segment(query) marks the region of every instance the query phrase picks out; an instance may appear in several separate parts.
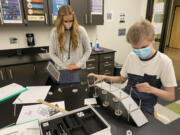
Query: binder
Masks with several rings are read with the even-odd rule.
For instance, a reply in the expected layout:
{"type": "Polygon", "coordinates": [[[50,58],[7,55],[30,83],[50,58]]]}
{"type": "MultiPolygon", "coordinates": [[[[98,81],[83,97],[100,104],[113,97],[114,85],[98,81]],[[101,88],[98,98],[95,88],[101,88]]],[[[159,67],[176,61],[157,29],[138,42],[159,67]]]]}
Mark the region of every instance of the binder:
{"type": "Polygon", "coordinates": [[[12,83],[12,84],[5,86],[1,88],[0,89],[0,94],[1,92],[0,97],[0,102],[2,102],[17,95],[22,93],[23,92],[27,91],[28,89],[29,88],[25,88],[20,85],[16,84],[17,83],[12,83]]]}

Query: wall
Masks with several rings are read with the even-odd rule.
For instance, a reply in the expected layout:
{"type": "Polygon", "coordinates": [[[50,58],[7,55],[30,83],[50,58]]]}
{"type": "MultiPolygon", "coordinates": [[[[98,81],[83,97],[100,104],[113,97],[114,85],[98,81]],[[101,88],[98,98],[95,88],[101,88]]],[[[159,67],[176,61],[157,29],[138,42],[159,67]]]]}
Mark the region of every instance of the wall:
{"type": "MultiPolygon", "coordinates": [[[[118,29],[120,28],[124,28],[128,29],[134,22],[141,18],[145,18],[146,12],[147,0],[104,0],[105,2],[105,6],[104,25],[100,26],[85,26],[89,35],[91,41],[95,43],[96,36],[100,42],[100,46],[116,50],[116,55],[115,60],[120,63],[124,63],[125,59],[130,51],[131,51],[131,47],[127,42],[125,36],[118,37],[118,29]],[[112,12],[113,14],[113,21],[109,23],[106,19],[106,13],[108,12],[112,12]],[[120,12],[124,12],[126,16],[125,15],[125,20],[126,22],[121,24],[119,21],[120,12]]],[[[0,27],[0,50],[19,48],[25,48],[29,46],[27,46],[25,34],[30,32],[34,33],[35,37],[35,41],[37,46],[47,46],[48,44],[51,27],[45,27],[40,27],[0,27]],[[18,38],[18,43],[19,44],[15,45],[10,44],[9,39],[9,37],[14,37],[18,38]]]]}

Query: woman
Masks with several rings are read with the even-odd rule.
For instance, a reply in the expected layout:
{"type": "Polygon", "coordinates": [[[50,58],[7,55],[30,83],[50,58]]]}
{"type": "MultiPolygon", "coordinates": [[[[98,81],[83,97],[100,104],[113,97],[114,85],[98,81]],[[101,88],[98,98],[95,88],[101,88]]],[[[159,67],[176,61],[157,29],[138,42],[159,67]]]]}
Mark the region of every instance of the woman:
{"type": "Polygon", "coordinates": [[[88,59],[91,53],[91,48],[90,43],[87,32],[86,31],[83,27],[79,25],[76,19],[75,14],[71,6],[67,5],[60,8],[59,9],[58,14],[56,22],[56,27],[52,29],[50,37],[50,51],[49,49],[51,59],[55,62],[57,68],[60,70],[62,69],[73,70],[81,68],[83,69],[86,68],[86,62],[88,59]]]}

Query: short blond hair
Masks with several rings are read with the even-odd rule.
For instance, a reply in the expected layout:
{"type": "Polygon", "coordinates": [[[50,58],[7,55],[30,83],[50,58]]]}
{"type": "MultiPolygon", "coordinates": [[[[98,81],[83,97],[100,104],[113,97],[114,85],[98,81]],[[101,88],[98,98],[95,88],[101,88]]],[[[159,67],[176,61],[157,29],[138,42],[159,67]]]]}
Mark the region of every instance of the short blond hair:
{"type": "Polygon", "coordinates": [[[130,27],[127,33],[127,41],[131,44],[136,45],[141,41],[145,39],[149,41],[153,41],[154,39],[154,28],[152,24],[147,20],[141,20],[137,22],[130,27]]]}

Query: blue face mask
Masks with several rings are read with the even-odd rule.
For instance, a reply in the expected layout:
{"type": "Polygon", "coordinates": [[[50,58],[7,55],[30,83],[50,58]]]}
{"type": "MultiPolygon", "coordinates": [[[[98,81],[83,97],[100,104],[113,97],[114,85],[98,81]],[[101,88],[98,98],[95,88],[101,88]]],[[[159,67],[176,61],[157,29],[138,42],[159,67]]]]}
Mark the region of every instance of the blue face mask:
{"type": "Polygon", "coordinates": [[[148,46],[148,47],[141,49],[133,49],[133,52],[139,57],[143,59],[150,55],[152,51],[151,46],[148,46]]]}

